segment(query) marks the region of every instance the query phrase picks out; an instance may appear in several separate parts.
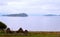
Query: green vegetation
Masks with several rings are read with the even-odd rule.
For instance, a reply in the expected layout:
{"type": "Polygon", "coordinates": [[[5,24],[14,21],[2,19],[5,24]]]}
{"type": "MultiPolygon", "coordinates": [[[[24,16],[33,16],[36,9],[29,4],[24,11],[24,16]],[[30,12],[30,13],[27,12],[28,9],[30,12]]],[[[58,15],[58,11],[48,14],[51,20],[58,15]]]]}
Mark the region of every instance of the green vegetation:
{"type": "Polygon", "coordinates": [[[29,32],[27,36],[25,35],[13,34],[1,34],[0,37],[60,37],[60,32],[29,32]]]}
{"type": "Polygon", "coordinates": [[[7,27],[7,25],[6,25],[2,22],[0,22],[0,34],[4,33],[4,31],[7,27]]]}
{"type": "Polygon", "coordinates": [[[0,22],[0,30],[3,30],[7,28],[7,26],[2,22],[0,22]]]}

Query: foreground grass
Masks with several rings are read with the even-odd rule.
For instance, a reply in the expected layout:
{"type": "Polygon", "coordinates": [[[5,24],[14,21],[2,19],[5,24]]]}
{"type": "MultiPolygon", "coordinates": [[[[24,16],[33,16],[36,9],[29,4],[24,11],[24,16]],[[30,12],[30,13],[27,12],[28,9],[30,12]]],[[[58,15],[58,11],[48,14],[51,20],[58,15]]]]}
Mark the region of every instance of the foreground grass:
{"type": "Polygon", "coordinates": [[[3,34],[0,33],[0,37],[60,37],[60,32],[29,32],[27,36],[26,35],[14,34],[5,34],[1,33],[3,34]]]}

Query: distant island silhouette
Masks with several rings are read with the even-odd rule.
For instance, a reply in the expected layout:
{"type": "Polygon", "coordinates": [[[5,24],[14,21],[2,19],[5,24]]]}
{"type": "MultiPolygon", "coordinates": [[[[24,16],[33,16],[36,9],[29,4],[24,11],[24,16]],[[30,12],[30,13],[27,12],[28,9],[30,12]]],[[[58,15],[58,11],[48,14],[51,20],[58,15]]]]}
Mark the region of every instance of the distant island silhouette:
{"type": "Polygon", "coordinates": [[[1,16],[6,16],[17,17],[25,17],[29,16],[25,13],[21,13],[19,14],[11,14],[3,15],[1,16]]]}
{"type": "Polygon", "coordinates": [[[52,14],[47,14],[45,15],[43,16],[60,16],[60,15],[52,14]]]}

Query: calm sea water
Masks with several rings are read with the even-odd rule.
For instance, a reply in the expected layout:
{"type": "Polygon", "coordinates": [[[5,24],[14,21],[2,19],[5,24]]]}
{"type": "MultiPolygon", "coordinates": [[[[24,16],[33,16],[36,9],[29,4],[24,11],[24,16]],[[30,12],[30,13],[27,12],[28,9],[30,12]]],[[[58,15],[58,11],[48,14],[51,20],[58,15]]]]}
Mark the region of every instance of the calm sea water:
{"type": "Polygon", "coordinates": [[[17,30],[21,27],[25,30],[26,29],[30,31],[60,31],[60,16],[35,16],[23,17],[4,17],[0,16],[0,21],[4,22],[11,30],[17,30]]]}

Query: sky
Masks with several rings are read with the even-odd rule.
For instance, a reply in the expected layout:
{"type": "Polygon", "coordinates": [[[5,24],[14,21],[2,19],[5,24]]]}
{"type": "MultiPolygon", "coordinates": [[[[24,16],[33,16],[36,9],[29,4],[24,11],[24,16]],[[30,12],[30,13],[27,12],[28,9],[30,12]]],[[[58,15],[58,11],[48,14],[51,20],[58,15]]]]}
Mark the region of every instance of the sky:
{"type": "Polygon", "coordinates": [[[5,13],[9,14],[16,13],[21,13],[34,14],[36,15],[41,14],[60,14],[60,0],[0,0],[0,14],[7,14],[5,13]]]}

